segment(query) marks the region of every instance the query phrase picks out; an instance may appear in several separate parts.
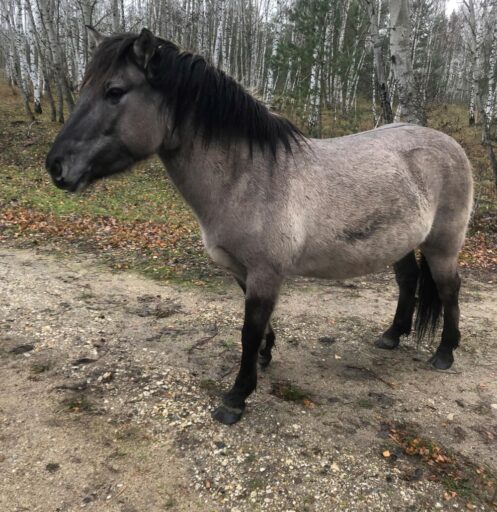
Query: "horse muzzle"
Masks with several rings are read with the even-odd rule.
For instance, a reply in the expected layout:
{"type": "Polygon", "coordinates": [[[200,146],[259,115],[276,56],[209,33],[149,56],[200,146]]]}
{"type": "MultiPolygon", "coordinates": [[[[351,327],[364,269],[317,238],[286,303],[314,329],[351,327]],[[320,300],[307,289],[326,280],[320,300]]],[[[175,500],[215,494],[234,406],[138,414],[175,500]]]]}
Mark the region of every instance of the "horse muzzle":
{"type": "Polygon", "coordinates": [[[77,192],[82,190],[87,186],[90,181],[90,173],[88,169],[82,170],[75,170],[73,166],[66,165],[61,157],[54,157],[50,154],[49,154],[46,161],[46,167],[51,177],[53,182],[58,188],[72,192],[77,192]]]}

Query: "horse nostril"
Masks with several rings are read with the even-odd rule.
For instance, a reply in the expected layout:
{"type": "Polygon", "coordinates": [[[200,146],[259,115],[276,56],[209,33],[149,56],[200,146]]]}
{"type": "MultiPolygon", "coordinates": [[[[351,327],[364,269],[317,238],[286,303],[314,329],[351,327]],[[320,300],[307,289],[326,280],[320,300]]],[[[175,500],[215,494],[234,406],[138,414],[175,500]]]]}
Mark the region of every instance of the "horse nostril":
{"type": "Polygon", "coordinates": [[[63,170],[62,165],[59,159],[55,159],[51,166],[50,170],[52,175],[54,179],[58,181],[62,181],[63,180],[62,175],[63,170]]]}

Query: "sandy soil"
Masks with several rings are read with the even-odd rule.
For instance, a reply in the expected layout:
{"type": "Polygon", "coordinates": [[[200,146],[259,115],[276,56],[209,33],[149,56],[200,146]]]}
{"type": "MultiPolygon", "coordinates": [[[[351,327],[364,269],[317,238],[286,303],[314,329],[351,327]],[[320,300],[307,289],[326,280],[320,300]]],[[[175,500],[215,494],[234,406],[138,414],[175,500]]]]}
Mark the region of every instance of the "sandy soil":
{"type": "Polygon", "coordinates": [[[491,283],[465,279],[461,303],[463,340],[452,370],[436,373],[426,362],[433,348],[407,339],[398,350],[386,353],[373,347],[373,340],[391,320],[396,302],[396,288],[389,274],[339,283],[297,281],[285,287],[274,320],[278,341],[271,368],[261,373],[258,390],[251,399],[244,420],[231,428],[216,423],[209,417],[221,391],[231,384],[238,366],[242,302],[240,291],[230,284],[217,291],[160,284],[129,273],[111,273],[88,254],[62,259],[29,250],[2,248],[0,256],[0,511],[91,511],[150,512],[170,510],[216,511],[445,510],[495,510],[491,495],[474,490],[471,478],[497,471],[497,286],[491,283]],[[449,451],[451,459],[477,473],[466,481],[437,474],[436,463],[403,453],[391,433],[403,428],[449,451]]]}

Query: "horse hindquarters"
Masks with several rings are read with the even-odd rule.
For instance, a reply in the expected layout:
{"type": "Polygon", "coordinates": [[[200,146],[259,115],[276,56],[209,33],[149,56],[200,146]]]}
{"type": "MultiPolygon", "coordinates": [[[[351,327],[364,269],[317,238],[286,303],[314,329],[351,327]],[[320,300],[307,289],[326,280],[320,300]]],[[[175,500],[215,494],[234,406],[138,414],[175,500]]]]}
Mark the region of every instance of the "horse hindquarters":
{"type": "Polygon", "coordinates": [[[423,302],[431,302],[431,311],[425,311],[424,327],[426,328],[431,313],[432,333],[436,325],[437,318],[443,307],[443,328],[440,344],[430,361],[436,369],[449,369],[454,360],[453,350],[457,348],[460,340],[459,323],[459,293],[461,281],[457,270],[459,253],[463,245],[472,207],[472,172],[470,164],[463,150],[457,145],[456,151],[453,155],[453,163],[450,173],[446,174],[443,191],[433,225],[429,235],[420,247],[423,256],[422,263],[422,273],[425,278],[425,288],[420,287],[420,304],[418,308],[418,320],[423,314],[423,302]],[[434,297],[435,292],[439,297],[434,297]]]}
{"type": "MultiPolygon", "coordinates": [[[[435,353],[430,360],[431,364],[437,369],[449,369],[454,361],[453,351],[458,347],[460,339],[459,322],[460,313],[458,304],[460,285],[460,278],[457,271],[457,254],[448,256],[444,252],[426,248],[423,249],[423,257],[427,259],[425,264],[436,286],[433,292],[437,292],[438,296],[435,300],[420,289],[420,302],[424,298],[430,300],[436,306],[432,310],[432,315],[425,315],[424,326],[421,321],[421,334],[431,318],[432,330],[435,328],[441,308],[436,304],[440,302],[443,309],[443,327],[441,341],[435,353]]],[[[418,319],[423,310],[418,308],[418,319]]],[[[420,307],[423,307],[421,302],[420,307]]]]}

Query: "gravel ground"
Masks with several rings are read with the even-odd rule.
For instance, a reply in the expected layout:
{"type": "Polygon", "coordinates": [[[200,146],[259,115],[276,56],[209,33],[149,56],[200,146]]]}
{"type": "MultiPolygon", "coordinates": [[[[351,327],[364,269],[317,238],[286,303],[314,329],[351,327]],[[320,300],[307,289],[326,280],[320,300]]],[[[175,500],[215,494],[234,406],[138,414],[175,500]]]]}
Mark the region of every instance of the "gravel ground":
{"type": "Polygon", "coordinates": [[[440,476],[434,461],[408,455],[395,441],[395,432],[402,427],[450,451],[452,459],[476,470],[475,475],[497,473],[497,290],[494,284],[465,279],[461,306],[463,338],[453,369],[447,372],[432,371],[426,362],[433,349],[408,338],[398,350],[386,353],[373,347],[373,340],[392,319],[397,291],[389,274],[342,282],[326,283],[304,280],[291,283],[284,290],[274,320],[278,341],[271,368],[261,373],[259,385],[241,422],[229,428],[214,422],[209,414],[234,379],[240,354],[242,295],[231,283],[218,292],[191,287],[165,286],[130,273],[112,273],[90,255],[60,258],[29,250],[2,248],[0,258],[0,511],[95,511],[148,512],[171,510],[218,511],[368,511],[495,510],[495,504],[467,483],[440,476]]]}

